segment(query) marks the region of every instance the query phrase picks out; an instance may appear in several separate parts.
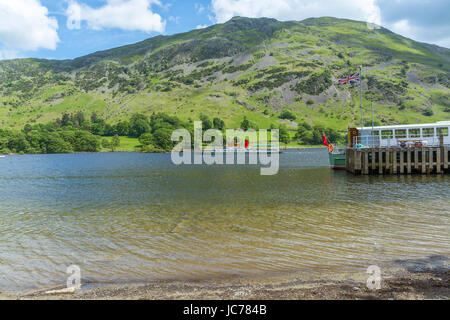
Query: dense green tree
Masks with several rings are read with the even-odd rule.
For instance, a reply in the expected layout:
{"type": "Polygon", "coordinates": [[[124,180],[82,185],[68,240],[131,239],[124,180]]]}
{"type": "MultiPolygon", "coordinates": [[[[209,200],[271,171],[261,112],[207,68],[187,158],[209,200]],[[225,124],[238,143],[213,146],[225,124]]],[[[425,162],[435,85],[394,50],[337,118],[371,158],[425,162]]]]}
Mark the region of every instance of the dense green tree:
{"type": "Polygon", "coordinates": [[[24,127],[24,131],[25,133],[29,133],[32,129],[32,127],[28,122],[24,127]]]}
{"type": "Polygon", "coordinates": [[[112,137],[110,147],[111,145],[111,150],[114,152],[120,145],[120,139],[118,135],[117,134],[112,137]]]}
{"type": "Polygon", "coordinates": [[[279,118],[282,119],[286,119],[294,121],[297,118],[295,114],[289,110],[283,110],[280,115],[279,118]]]}
{"type": "Polygon", "coordinates": [[[109,139],[105,138],[103,138],[101,142],[101,146],[106,149],[109,149],[111,146],[111,141],[110,143],[109,139]]]}
{"type": "Polygon", "coordinates": [[[90,121],[87,120],[83,121],[80,125],[80,129],[88,131],[92,130],[91,129],[91,125],[90,121]]]}
{"type": "Polygon", "coordinates": [[[146,121],[148,120],[147,116],[141,113],[135,113],[131,116],[130,121],[132,124],[137,121],[140,120],[146,121]]]}
{"type": "Polygon", "coordinates": [[[139,142],[144,146],[148,146],[152,144],[153,144],[153,135],[149,133],[143,133],[139,138],[139,142]]]}
{"type": "Polygon", "coordinates": [[[210,119],[207,115],[202,115],[204,114],[200,115],[200,119],[202,123],[202,127],[204,131],[211,129],[213,126],[213,125],[210,119]]]}
{"type": "Polygon", "coordinates": [[[76,130],[58,130],[57,132],[60,137],[65,141],[69,143],[73,146],[75,145],[76,141],[76,130]]]}
{"type": "Polygon", "coordinates": [[[26,138],[25,134],[21,132],[15,132],[10,135],[8,143],[8,148],[14,152],[19,153],[27,153],[29,148],[30,148],[30,145],[26,138]]]}
{"type": "Polygon", "coordinates": [[[91,130],[90,130],[92,134],[102,136],[105,134],[103,124],[98,122],[94,123],[92,123],[91,128],[91,130]]]}
{"type": "Polygon", "coordinates": [[[66,127],[74,123],[71,122],[71,120],[70,115],[68,113],[64,113],[62,116],[61,121],[61,125],[62,127],[66,127]]]}
{"type": "Polygon", "coordinates": [[[132,137],[138,138],[139,137],[143,134],[147,132],[150,132],[150,126],[147,118],[145,115],[138,113],[134,114],[133,114],[130,120],[130,126],[128,135],[132,137]]]}
{"type": "Polygon", "coordinates": [[[46,143],[46,152],[51,154],[54,153],[69,153],[74,151],[72,145],[69,143],[65,141],[56,133],[50,133],[46,138],[45,145],[46,143]]]}
{"type": "Polygon", "coordinates": [[[46,152],[44,143],[43,142],[43,134],[40,132],[36,130],[32,130],[26,134],[26,138],[30,145],[30,149],[34,152],[31,153],[44,153],[46,152]],[[42,146],[44,146],[44,150],[43,151],[42,146]]]}
{"type": "Polygon", "coordinates": [[[98,119],[98,116],[96,112],[92,112],[91,116],[90,118],[92,123],[96,123],[98,119]]]}
{"type": "Polygon", "coordinates": [[[153,133],[154,142],[156,146],[164,150],[171,150],[173,147],[173,143],[171,137],[172,131],[167,129],[162,128],[157,130],[153,133]]]}
{"type": "Polygon", "coordinates": [[[138,119],[135,121],[131,122],[131,128],[130,126],[129,136],[137,138],[143,134],[148,132],[150,131],[150,127],[147,121],[142,119],[138,119]]]}
{"type": "Polygon", "coordinates": [[[287,143],[288,145],[291,140],[291,138],[288,130],[286,126],[284,125],[280,125],[279,128],[279,141],[282,143],[284,143],[286,148],[287,148],[287,143]]]}
{"type": "Polygon", "coordinates": [[[85,121],[85,117],[83,112],[79,111],[74,115],[73,122],[75,126],[75,127],[80,128],[82,127],[82,125],[85,121]]]}
{"type": "Polygon", "coordinates": [[[250,128],[250,123],[248,119],[246,118],[248,117],[244,117],[243,122],[242,120],[240,127],[242,128],[240,129],[247,130],[250,128]]]}
{"type": "Polygon", "coordinates": [[[213,127],[216,129],[220,130],[224,130],[225,128],[225,123],[222,119],[215,117],[213,120],[213,127]]]}
{"type": "Polygon", "coordinates": [[[128,136],[130,132],[130,125],[128,121],[121,121],[114,126],[115,128],[116,133],[120,136],[128,136]]]}
{"type": "Polygon", "coordinates": [[[294,139],[304,144],[309,144],[313,137],[312,130],[310,126],[308,124],[309,128],[304,125],[307,123],[303,123],[299,125],[296,133],[294,137],[294,139]]]}
{"type": "Polygon", "coordinates": [[[118,134],[116,130],[115,126],[112,125],[108,123],[106,123],[104,127],[104,135],[107,136],[113,136],[117,134],[118,134]]]}
{"type": "Polygon", "coordinates": [[[323,133],[325,133],[330,142],[337,144],[345,141],[345,136],[336,130],[331,128],[327,128],[323,126],[319,125],[315,126],[311,126],[305,122],[300,123],[294,138],[298,141],[303,144],[319,145],[323,143],[323,133]]]}
{"type": "Polygon", "coordinates": [[[96,136],[89,132],[85,131],[77,131],[75,137],[76,139],[74,145],[74,151],[81,152],[95,152],[99,150],[100,146],[100,139],[96,136]]]}

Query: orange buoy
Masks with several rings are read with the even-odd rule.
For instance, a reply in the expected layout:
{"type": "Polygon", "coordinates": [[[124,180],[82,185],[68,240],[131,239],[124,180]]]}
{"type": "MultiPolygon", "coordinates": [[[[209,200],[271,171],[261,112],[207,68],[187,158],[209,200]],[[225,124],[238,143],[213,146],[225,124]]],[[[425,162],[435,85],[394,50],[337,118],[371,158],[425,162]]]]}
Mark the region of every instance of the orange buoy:
{"type": "Polygon", "coordinates": [[[331,143],[328,147],[329,154],[330,152],[331,154],[334,150],[334,147],[331,143]]]}

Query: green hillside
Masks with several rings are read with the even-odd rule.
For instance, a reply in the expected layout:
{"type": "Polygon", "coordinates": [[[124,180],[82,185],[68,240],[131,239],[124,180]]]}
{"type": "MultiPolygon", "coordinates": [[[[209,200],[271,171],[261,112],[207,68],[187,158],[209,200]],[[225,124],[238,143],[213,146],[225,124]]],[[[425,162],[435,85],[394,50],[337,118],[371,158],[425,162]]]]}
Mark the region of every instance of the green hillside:
{"type": "Polygon", "coordinates": [[[359,86],[339,87],[335,85],[339,77],[358,71],[363,64],[366,115],[369,120],[370,100],[374,103],[376,120],[382,124],[433,122],[450,118],[450,50],[410,40],[383,28],[372,29],[362,22],[331,18],[307,19],[303,21],[282,22],[272,19],[253,19],[237,17],[226,23],[172,36],[158,36],[135,44],[96,53],[72,60],[19,59],[0,62],[0,119],[3,128],[22,129],[25,123],[46,123],[60,117],[63,112],[72,113],[83,112],[87,115],[94,111],[108,122],[115,123],[137,112],[149,115],[156,111],[178,116],[182,121],[196,120],[203,114],[223,119],[227,127],[238,127],[244,116],[261,128],[268,128],[283,122],[293,129],[303,120],[312,125],[318,124],[341,130],[360,122],[359,99],[359,86]],[[296,120],[280,120],[280,113],[286,109],[295,113],[296,120]]]}

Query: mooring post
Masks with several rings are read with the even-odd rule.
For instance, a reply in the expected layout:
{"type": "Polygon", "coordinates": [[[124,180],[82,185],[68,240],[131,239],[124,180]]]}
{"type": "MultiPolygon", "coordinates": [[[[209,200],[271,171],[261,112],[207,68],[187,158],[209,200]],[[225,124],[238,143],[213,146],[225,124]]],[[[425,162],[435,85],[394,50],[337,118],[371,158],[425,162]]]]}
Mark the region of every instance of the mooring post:
{"type": "Polygon", "coordinates": [[[432,173],[434,169],[434,148],[429,148],[429,166],[428,173],[432,173]]]}
{"type": "Polygon", "coordinates": [[[393,151],[393,162],[392,166],[393,164],[392,172],[393,174],[397,174],[397,152],[398,152],[397,148],[394,148],[393,151]]]}
{"type": "Polygon", "coordinates": [[[368,175],[369,173],[369,149],[365,149],[364,152],[364,163],[363,174],[368,175]]]}
{"type": "Polygon", "coordinates": [[[419,169],[419,165],[418,152],[418,148],[416,147],[414,147],[414,169],[417,170],[419,169]]]}
{"type": "Polygon", "coordinates": [[[437,148],[436,151],[436,173],[441,173],[441,148],[437,148]]]}
{"type": "Polygon", "coordinates": [[[422,147],[422,156],[421,173],[424,174],[426,173],[426,158],[425,149],[426,148],[422,147]]]}
{"type": "Polygon", "coordinates": [[[358,151],[358,149],[355,153],[355,170],[356,172],[360,172],[362,168],[360,167],[362,167],[362,163],[361,159],[362,155],[362,151],[358,151]]]}
{"type": "Polygon", "coordinates": [[[379,155],[379,174],[383,174],[383,152],[381,148],[380,148],[378,153],[379,155]]]}
{"type": "Polygon", "coordinates": [[[443,148],[443,165],[444,169],[448,170],[448,148],[449,147],[445,146],[443,148]]]}
{"type": "Polygon", "coordinates": [[[386,166],[386,172],[390,174],[391,172],[390,168],[391,164],[390,157],[390,152],[388,147],[386,150],[386,163],[385,168],[386,166]]]}
{"type": "Polygon", "coordinates": [[[404,174],[405,165],[404,164],[404,151],[402,148],[400,151],[400,173],[403,174],[404,174]]]}
{"type": "Polygon", "coordinates": [[[411,148],[408,148],[407,153],[407,174],[411,174],[411,155],[412,151],[411,148]]]}
{"type": "Polygon", "coordinates": [[[352,162],[353,156],[353,151],[355,151],[351,148],[349,148],[347,149],[346,158],[346,163],[347,171],[348,171],[352,173],[354,172],[353,169],[353,160],[352,162]]]}
{"type": "Polygon", "coordinates": [[[376,168],[376,149],[372,148],[371,151],[371,160],[372,168],[372,172],[375,172],[376,168]]]}

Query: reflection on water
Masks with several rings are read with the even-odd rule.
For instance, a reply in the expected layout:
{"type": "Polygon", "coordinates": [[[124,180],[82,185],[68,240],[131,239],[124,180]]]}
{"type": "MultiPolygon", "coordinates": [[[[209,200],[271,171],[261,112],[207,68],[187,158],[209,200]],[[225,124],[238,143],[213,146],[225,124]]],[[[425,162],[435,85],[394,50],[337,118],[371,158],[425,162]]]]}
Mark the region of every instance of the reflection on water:
{"type": "Polygon", "coordinates": [[[400,259],[422,258],[431,255],[449,255],[450,176],[414,176],[362,177],[329,170],[326,150],[287,151],[280,156],[281,164],[279,175],[262,177],[258,166],[173,166],[168,154],[138,154],[134,153],[16,156],[0,159],[0,290],[18,290],[65,283],[65,268],[71,264],[80,265],[83,281],[102,282],[166,279],[206,278],[301,270],[331,272],[338,270],[350,270],[400,259]]]}

